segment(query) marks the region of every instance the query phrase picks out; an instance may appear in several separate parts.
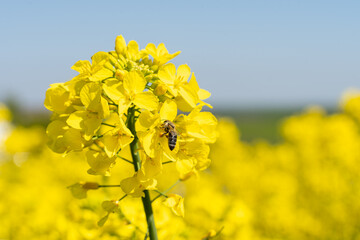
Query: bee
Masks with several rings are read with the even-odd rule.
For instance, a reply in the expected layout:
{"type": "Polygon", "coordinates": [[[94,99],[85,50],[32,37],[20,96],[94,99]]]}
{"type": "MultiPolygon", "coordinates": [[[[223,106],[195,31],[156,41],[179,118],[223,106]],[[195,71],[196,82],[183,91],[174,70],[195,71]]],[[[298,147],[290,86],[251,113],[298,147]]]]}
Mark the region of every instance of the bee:
{"type": "Polygon", "coordinates": [[[177,132],[175,128],[175,124],[172,122],[166,119],[162,125],[162,129],[163,128],[165,132],[162,136],[165,135],[168,139],[168,144],[169,148],[171,151],[175,148],[177,140],[178,133],[177,132]]]}

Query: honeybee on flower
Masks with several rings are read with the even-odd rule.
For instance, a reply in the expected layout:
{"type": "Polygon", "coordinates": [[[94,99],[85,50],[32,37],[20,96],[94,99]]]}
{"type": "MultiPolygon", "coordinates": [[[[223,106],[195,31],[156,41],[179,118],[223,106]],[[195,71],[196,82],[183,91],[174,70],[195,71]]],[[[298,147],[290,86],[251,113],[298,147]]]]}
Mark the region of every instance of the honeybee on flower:
{"type": "Polygon", "coordinates": [[[168,120],[165,120],[163,124],[162,123],[162,127],[164,130],[164,134],[162,134],[162,136],[165,135],[168,139],[168,144],[169,148],[171,151],[175,148],[177,140],[178,133],[175,128],[175,124],[168,120]]]}

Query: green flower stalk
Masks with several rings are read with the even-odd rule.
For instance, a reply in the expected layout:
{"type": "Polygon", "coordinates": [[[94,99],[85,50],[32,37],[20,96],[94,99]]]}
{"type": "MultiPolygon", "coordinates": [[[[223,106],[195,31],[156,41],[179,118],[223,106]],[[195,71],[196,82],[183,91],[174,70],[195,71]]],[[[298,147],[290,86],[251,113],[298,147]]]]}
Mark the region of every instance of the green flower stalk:
{"type": "MultiPolygon", "coordinates": [[[[135,124],[135,113],[134,108],[130,108],[128,112],[128,127],[133,134],[135,136],[133,141],[131,142],[130,147],[135,172],[139,171],[141,167],[141,160],[138,151],[138,139],[136,135],[135,124]]],[[[150,196],[148,190],[144,190],[144,196],[142,197],[142,201],[144,208],[147,223],[148,227],[148,232],[151,240],[159,239],[157,237],[157,233],[155,225],[155,223],[150,196]]]]}

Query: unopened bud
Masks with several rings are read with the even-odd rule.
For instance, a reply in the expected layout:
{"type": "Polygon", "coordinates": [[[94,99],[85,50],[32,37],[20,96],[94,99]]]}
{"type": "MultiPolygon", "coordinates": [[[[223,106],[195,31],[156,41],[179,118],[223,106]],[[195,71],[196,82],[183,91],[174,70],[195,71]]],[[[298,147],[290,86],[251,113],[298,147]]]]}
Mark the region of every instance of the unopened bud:
{"type": "Polygon", "coordinates": [[[84,183],[82,187],[85,189],[97,189],[99,188],[99,184],[95,182],[88,182],[84,183]]]}
{"type": "Polygon", "coordinates": [[[158,70],[159,66],[158,68],[158,65],[153,65],[152,67],[151,65],[151,70],[155,71],[154,72],[158,70]]]}
{"type": "Polygon", "coordinates": [[[126,73],[126,72],[127,71],[118,69],[117,71],[116,69],[115,77],[119,80],[123,80],[126,73]]]}
{"type": "Polygon", "coordinates": [[[165,85],[164,84],[160,84],[155,88],[154,93],[154,94],[158,96],[163,95],[166,93],[167,89],[165,85]]]}

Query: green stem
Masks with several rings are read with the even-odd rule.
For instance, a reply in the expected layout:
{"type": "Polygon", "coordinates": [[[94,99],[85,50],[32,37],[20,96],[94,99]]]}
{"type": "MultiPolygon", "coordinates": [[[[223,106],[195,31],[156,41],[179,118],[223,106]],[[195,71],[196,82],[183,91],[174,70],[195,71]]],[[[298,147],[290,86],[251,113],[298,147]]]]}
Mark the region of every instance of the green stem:
{"type": "Polygon", "coordinates": [[[167,197],[166,193],[168,192],[180,182],[180,179],[178,180],[171,186],[167,189],[165,191],[161,192],[157,190],[154,190],[158,193],[159,193],[155,198],[150,201],[153,202],[160,197],[163,196],[167,197]]]}
{"type": "MultiPolygon", "coordinates": [[[[140,168],[141,166],[141,160],[138,151],[138,140],[135,129],[135,108],[133,107],[128,110],[128,120],[127,125],[130,130],[134,136],[134,140],[132,141],[130,145],[134,168],[136,173],[140,168]]],[[[149,192],[148,190],[144,190],[144,197],[142,197],[142,200],[146,216],[147,223],[150,240],[157,240],[157,231],[155,225],[154,217],[149,192]]]]}
{"type": "Polygon", "coordinates": [[[92,139],[92,140],[96,140],[103,137],[103,135],[95,135],[97,136],[93,136],[92,139]]]}
{"type": "Polygon", "coordinates": [[[111,127],[116,128],[116,127],[117,126],[113,125],[110,124],[103,122],[100,124],[111,127]]]}
{"type": "Polygon", "coordinates": [[[127,197],[127,194],[125,194],[125,195],[121,197],[118,201],[120,202],[122,200],[126,197],[127,197]]]}
{"type": "Polygon", "coordinates": [[[120,185],[98,185],[99,188],[114,187],[120,187],[120,185]]]}
{"type": "Polygon", "coordinates": [[[117,157],[131,164],[133,164],[133,162],[127,159],[120,156],[118,155],[120,154],[116,154],[117,157]]]}
{"type": "Polygon", "coordinates": [[[169,197],[165,194],[167,193],[162,193],[162,192],[158,190],[153,190],[156,192],[161,195],[165,197],[169,197]]]}
{"type": "Polygon", "coordinates": [[[165,164],[173,163],[175,161],[165,161],[167,162],[162,162],[163,166],[165,164]]]}

